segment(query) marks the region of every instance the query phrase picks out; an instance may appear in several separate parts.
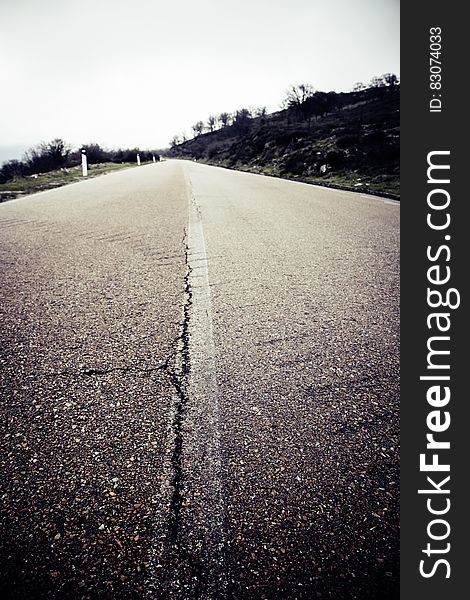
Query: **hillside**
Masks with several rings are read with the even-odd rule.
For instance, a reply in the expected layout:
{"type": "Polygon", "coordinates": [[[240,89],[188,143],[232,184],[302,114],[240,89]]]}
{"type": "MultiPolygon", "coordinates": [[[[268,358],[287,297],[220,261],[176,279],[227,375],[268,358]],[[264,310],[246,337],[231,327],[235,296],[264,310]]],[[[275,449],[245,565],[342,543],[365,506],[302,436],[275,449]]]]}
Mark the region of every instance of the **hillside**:
{"type": "Polygon", "coordinates": [[[399,164],[400,120],[399,115],[400,95],[399,86],[393,87],[371,88],[357,92],[336,94],[334,107],[329,114],[313,116],[308,119],[298,111],[287,109],[271,114],[246,119],[241,123],[234,123],[211,132],[203,133],[190,140],[174,145],[167,155],[194,159],[222,166],[311,182],[388,195],[396,198],[399,194],[399,164]]]}

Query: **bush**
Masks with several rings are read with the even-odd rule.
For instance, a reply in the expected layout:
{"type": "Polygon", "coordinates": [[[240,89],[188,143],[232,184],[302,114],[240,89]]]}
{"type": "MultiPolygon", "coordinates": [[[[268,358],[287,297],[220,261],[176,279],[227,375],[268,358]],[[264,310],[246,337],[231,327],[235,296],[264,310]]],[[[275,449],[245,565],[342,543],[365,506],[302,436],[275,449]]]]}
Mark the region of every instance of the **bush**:
{"type": "Polygon", "coordinates": [[[301,154],[299,153],[294,153],[285,159],[282,169],[285,173],[290,173],[296,175],[302,175],[306,169],[306,165],[301,154]]]}
{"type": "Polygon", "coordinates": [[[344,135],[338,138],[336,142],[336,145],[340,148],[347,148],[358,145],[360,141],[360,137],[356,134],[350,134],[348,135],[344,135]]]}
{"type": "Polygon", "coordinates": [[[367,153],[367,160],[372,164],[381,164],[393,161],[399,160],[400,154],[400,150],[398,145],[391,145],[385,144],[382,146],[374,148],[367,153]]]}
{"type": "Polygon", "coordinates": [[[87,158],[89,164],[98,164],[108,162],[112,160],[112,152],[108,152],[102,148],[99,144],[91,143],[92,144],[83,145],[82,148],[86,150],[86,154],[87,158]]]}
{"type": "Polygon", "coordinates": [[[364,143],[369,144],[377,144],[382,143],[385,141],[386,137],[385,132],[380,130],[377,130],[365,135],[363,139],[364,143]]]}
{"type": "Polygon", "coordinates": [[[344,152],[338,151],[331,151],[326,154],[325,158],[325,162],[333,167],[339,167],[343,165],[346,159],[346,154],[345,156],[344,152]]]}
{"type": "Polygon", "coordinates": [[[214,147],[210,147],[207,152],[207,156],[209,159],[213,159],[218,154],[218,150],[217,147],[213,146],[214,147]]]}
{"type": "Polygon", "coordinates": [[[16,178],[21,177],[25,174],[26,169],[24,163],[17,160],[11,160],[4,163],[0,169],[0,183],[5,183],[11,181],[16,178]]]}
{"type": "Polygon", "coordinates": [[[294,130],[292,131],[282,131],[277,134],[274,139],[277,145],[281,145],[286,146],[291,143],[293,139],[297,139],[306,136],[306,132],[302,130],[294,130]]]}

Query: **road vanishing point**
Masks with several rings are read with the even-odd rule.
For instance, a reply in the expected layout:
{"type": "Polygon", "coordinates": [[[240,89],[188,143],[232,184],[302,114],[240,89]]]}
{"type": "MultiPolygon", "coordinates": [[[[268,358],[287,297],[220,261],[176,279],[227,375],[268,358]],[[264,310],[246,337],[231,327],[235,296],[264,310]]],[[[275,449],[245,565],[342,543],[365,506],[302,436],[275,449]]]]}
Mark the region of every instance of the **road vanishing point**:
{"type": "Polygon", "coordinates": [[[178,160],[169,160],[103,176],[0,204],[1,320],[0,562],[2,599],[170,600],[385,599],[398,597],[399,413],[399,204],[390,200],[178,160]]]}

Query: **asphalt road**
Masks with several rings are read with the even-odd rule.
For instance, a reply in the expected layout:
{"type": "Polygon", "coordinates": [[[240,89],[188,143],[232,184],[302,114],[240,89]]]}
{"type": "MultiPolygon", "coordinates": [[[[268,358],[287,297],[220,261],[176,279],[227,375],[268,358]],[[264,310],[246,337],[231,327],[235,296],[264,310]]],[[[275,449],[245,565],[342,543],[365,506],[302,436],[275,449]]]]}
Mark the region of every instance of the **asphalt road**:
{"type": "Polygon", "coordinates": [[[2,598],[175,599],[382,599],[398,597],[399,207],[392,201],[180,161],[166,162],[112,174],[0,205],[1,317],[0,565],[2,598]]]}

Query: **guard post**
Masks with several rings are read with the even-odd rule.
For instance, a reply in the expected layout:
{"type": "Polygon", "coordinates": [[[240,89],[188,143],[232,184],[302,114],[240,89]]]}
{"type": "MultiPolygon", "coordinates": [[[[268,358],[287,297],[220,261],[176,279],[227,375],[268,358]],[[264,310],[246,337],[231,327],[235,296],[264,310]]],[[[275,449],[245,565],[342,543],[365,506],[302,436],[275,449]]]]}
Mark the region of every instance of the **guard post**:
{"type": "Polygon", "coordinates": [[[88,174],[88,168],[87,161],[86,150],[84,149],[81,150],[82,168],[82,174],[85,178],[88,174]]]}

